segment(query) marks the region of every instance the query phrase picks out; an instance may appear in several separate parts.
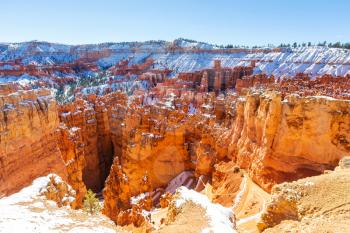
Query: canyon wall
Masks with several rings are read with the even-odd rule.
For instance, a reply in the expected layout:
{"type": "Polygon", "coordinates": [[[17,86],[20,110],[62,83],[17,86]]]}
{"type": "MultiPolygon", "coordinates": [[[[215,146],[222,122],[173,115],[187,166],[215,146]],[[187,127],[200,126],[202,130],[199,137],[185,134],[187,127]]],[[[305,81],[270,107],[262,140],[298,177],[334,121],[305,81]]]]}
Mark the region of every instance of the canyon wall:
{"type": "Polygon", "coordinates": [[[105,179],[109,173],[109,168],[110,168],[113,155],[112,144],[110,137],[108,115],[106,107],[98,102],[96,102],[96,96],[93,95],[89,96],[89,101],[78,98],[72,103],[60,106],[59,113],[60,120],[72,131],[80,131],[82,147],[81,148],[85,163],[82,173],[84,182],[86,186],[96,192],[98,192],[103,188],[105,179]]]}
{"type": "Polygon", "coordinates": [[[199,105],[195,107],[192,102],[179,98],[174,95],[165,96],[160,100],[153,99],[148,95],[130,100],[129,105],[118,105],[113,110],[119,113],[119,118],[115,118],[114,123],[115,127],[111,127],[113,141],[115,145],[115,157],[110,174],[105,184],[104,193],[105,202],[103,212],[117,222],[118,214],[131,207],[131,197],[145,192],[152,193],[153,204],[157,204],[158,199],[154,197],[158,193],[163,193],[167,190],[176,190],[170,185],[184,185],[201,190],[204,183],[210,179],[214,170],[214,164],[221,160],[227,159],[228,145],[230,141],[230,133],[227,129],[233,121],[233,115],[229,114],[233,111],[231,102],[236,96],[227,97],[227,105],[224,99],[216,99],[215,93],[200,95],[203,101],[203,106],[199,105]],[[175,181],[176,177],[185,171],[189,172],[175,181]]]}
{"type": "Polygon", "coordinates": [[[166,186],[170,180],[183,171],[192,169],[189,155],[185,147],[185,135],[186,126],[180,123],[183,119],[185,114],[164,105],[160,106],[154,105],[142,106],[142,100],[137,98],[128,105],[125,103],[119,103],[113,108],[111,116],[112,125],[111,129],[115,152],[115,159],[104,190],[105,203],[103,212],[111,218],[116,221],[119,211],[127,209],[131,207],[130,198],[144,192],[150,192],[157,188],[166,186]]]}
{"type": "Polygon", "coordinates": [[[76,192],[75,199],[71,206],[74,208],[81,208],[83,203],[84,198],[87,190],[85,184],[83,180],[83,170],[86,165],[84,150],[84,145],[82,140],[81,129],[76,127],[72,128],[68,128],[65,124],[60,124],[60,125],[57,131],[58,135],[58,146],[61,152],[61,157],[65,163],[66,170],[68,175],[67,180],[68,182],[76,192]]]}
{"type": "Polygon", "coordinates": [[[86,165],[81,132],[80,128],[69,128],[64,124],[59,122],[58,109],[56,102],[52,96],[50,91],[46,89],[39,89],[27,91],[14,89],[14,85],[0,85],[0,195],[8,195],[18,191],[24,187],[28,186],[35,178],[46,175],[50,173],[55,173],[72,185],[76,192],[76,198],[72,205],[73,209],[82,207],[82,203],[86,192],[86,188],[82,178],[82,171],[86,165]]]}
{"type": "Polygon", "coordinates": [[[12,85],[0,86],[0,175],[1,181],[0,192],[4,194],[12,193],[27,185],[36,177],[52,173],[62,176],[77,191],[76,200],[71,206],[80,208],[87,188],[99,193],[103,188],[104,204],[103,212],[117,223],[119,213],[133,207],[131,198],[144,192],[150,194],[147,205],[158,204],[160,195],[181,185],[201,191],[207,181],[213,184],[213,191],[218,197],[213,200],[230,206],[239,186],[229,185],[230,180],[241,183],[239,168],[245,169],[255,182],[268,191],[276,184],[322,173],[325,169],[332,169],[342,157],[350,154],[350,101],[315,95],[328,94],[337,97],[345,93],[349,83],[346,78],[339,78],[337,85],[327,89],[322,88],[335,81],[323,77],[312,81],[298,76],[295,81],[274,79],[265,75],[251,75],[254,67],[221,68],[220,62],[216,62],[214,68],[198,72],[181,74],[176,78],[168,79],[161,75],[143,75],[141,80],[150,83],[148,91],[138,90],[132,97],[118,91],[102,96],[77,94],[73,102],[58,106],[46,89],[26,91],[16,89],[12,85]],[[234,194],[227,197],[219,197],[227,191],[234,194]],[[308,86],[315,87],[316,92],[307,91],[308,86]],[[240,95],[229,90],[235,87],[240,95]],[[230,167],[238,165],[236,169],[230,167]]]}
{"type": "Polygon", "coordinates": [[[65,164],[61,157],[60,151],[57,145],[58,138],[56,133],[59,123],[56,102],[51,96],[50,91],[46,89],[42,89],[26,91],[18,91],[14,90],[8,85],[0,85],[0,193],[7,195],[15,192],[28,185],[37,177],[46,175],[53,172],[66,179],[67,175],[65,168],[65,164]]]}
{"type": "MultiPolygon", "coordinates": [[[[114,107],[111,114],[114,126],[111,131],[115,157],[113,166],[104,190],[105,204],[104,213],[113,219],[117,219],[117,212],[131,207],[130,198],[140,193],[165,188],[171,179],[182,172],[188,170],[193,171],[196,179],[210,181],[217,172],[214,165],[222,161],[232,160],[240,167],[245,169],[255,182],[268,191],[276,184],[322,173],[324,170],[333,168],[342,157],[350,153],[349,140],[350,142],[349,128],[350,122],[349,101],[320,96],[302,96],[274,91],[248,91],[246,96],[239,96],[227,92],[225,96],[191,91],[185,88],[172,90],[172,84],[182,86],[180,81],[161,83],[168,91],[164,93],[156,86],[152,95],[134,96],[128,104],[124,103],[114,107]]],[[[190,85],[187,79],[186,85],[190,85]]],[[[228,202],[223,198],[222,202],[228,202]]]]}
{"type": "Polygon", "coordinates": [[[333,168],[342,157],[350,154],[350,102],[345,100],[339,100],[328,97],[301,97],[295,94],[287,95],[283,100],[279,92],[251,92],[245,97],[239,98],[237,104],[237,112],[230,149],[233,156],[239,166],[248,170],[251,177],[266,190],[270,190],[274,184],[297,179],[322,173],[326,169],[333,168]]]}

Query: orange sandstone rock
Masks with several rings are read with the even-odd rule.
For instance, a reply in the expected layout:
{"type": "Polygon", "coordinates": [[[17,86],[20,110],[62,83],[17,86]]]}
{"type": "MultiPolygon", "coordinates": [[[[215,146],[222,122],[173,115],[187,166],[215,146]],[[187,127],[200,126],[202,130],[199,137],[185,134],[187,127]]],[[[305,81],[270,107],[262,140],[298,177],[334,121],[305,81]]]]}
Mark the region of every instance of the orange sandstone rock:
{"type": "Polygon", "coordinates": [[[0,95],[0,192],[6,195],[11,194],[30,184],[37,177],[46,175],[50,173],[56,173],[64,179],[66,179],[67,175],[64,162],[61,157],[61,153],[57,144],[57,139],[56,130],[59,124],[56,102],[51,96],[50,91],[46,89],[39,89],[27,91],[16,91],[7,90],[6,92],[2,91],[0,95]]]}
{"type": "Polygon", "coordinates": [[[341,157],[350,153],[350,111],[350,102],[326,97],[301,97],[297,95],[289,95],[283,100],[280,94],[276,92],[269,92],[263,93],[251,92],[244,98],[240,98],[237,104],[237,115],[231,145],[234,158],[241,167],[248,169],[250,175],[259,185],[269,191],[274,184],[322,173],[326,169],[330,169],[334,167],[341,157]]]}
{"type": "Polygon", "coordinates": [[[63,160],[64,160],[67,172],[69,175],[67,178],[69,183],[73,188],[76,192],[75,202],[71,204],[73,208],[81,208],[83,203],[84,198],[87,190],[85,185],[83,181],[83,170],[86,165],[84,154],[82,138],[80,128],[74,128],[68,129],[65,125],[61,125],[58,130],[59,138],[58,137],[59,146],[63,160]]]}

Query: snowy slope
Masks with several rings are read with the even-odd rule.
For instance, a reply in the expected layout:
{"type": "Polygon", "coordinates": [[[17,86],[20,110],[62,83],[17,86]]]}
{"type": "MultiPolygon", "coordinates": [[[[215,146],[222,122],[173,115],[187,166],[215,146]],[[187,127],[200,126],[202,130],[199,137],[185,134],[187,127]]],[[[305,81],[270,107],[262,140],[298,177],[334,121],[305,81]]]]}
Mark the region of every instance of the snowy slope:
{"type": "Polygon", "coordinates": [[[99,59],[96,63],[102,67],[109,67],[117,63],[123,59],[129,59],[131,64],[139,63],[143,61],[147,58],[153,58],[155,61],[155,68],[162,69],[167,68],[174,71],[174,73],[199,70],[205,68],[210,68],[214,59],[218,59],[222,60],[222,65],[228,67],[243,65],[244,66],[249,65],[251,60],[257,60],[255,73],[259,73],[263,72],[269,75],[281,76],[286,75],[291,76],[301,72],[307,73],[313,76],[327,74],[338,75],[342,76],[350,73],[350,50],[314,46],[291,49],[284,49],[283,52],[271,52],[267,53],[246,51],[237,53],[223,53],[216,46],[205,43],[179,39],[172,42],[160,41],[136,42],[112,43],[108,43],[93,45],[79,45],[75,46],[56,44],[44,42],[32,42],[5,44],[0,44],[0,62],[8,61],[22,57],[24,64],[35,64],[39,65],[48,64],[58,64],[66,62],[71,62],[79,58],[81,51],[99,51],[108,50],[112,51],[110,56],[99,59]],[[182,52],[168,50],[173,46],[187,50],[182,52]]]}
{"type": "Polygon", "coordinates": [[[231,220],[233,215],[233,213],[231,209],[224,207],[219,204],[214,204],[210,202],[208,198],[204,195],[193,190],[190,190],[185,187],[180,187],[175,195],[177,197],[175,201],[175,205],[178,209],[187,202],[192,202],[202,207],[205,211],[207,219],[209,224],[208,228],[203,229],[201,233],[219,233],[223,232],[228,233],[235,233],[234,225],[231,220]]]}
{"type": "MultiPolygon", "coordinates": [[[[38,233],[65,233],[63,232],[75,233],[79,232],[84,233],[90,232],[111,233],[117,232],[113,222],[101,214],[89,216],[81,211],[73,210],[68,207],[64,207],[58,208],[55,202],[46,200],[43,196],[40,196],[40,190],[46,187],[46,186],[49,181],[49,175],[45,177],[40,177],[33,181],[32,185],[25,188],[19,192],[10,196],[1,198],[0,201],[0,232],[9,233],[13,232],[38,233]]],[[[60,179],[57,175],[55,179],[60,179]]]]}

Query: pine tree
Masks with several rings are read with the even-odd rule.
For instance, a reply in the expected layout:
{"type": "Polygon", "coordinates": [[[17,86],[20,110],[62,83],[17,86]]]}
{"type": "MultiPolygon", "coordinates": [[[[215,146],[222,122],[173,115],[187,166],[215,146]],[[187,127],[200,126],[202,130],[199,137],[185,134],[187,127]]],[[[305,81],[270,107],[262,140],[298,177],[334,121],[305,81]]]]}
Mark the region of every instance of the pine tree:
{"type": "Polygon", "coordinates": [[[83,205],[83,209],[86,213],[87,212],[91,214],[94,214],[100,211],[101,207],[99,203],[99,201],[96,195],[93,191],[89,189],[85,197],[83,205]]]}

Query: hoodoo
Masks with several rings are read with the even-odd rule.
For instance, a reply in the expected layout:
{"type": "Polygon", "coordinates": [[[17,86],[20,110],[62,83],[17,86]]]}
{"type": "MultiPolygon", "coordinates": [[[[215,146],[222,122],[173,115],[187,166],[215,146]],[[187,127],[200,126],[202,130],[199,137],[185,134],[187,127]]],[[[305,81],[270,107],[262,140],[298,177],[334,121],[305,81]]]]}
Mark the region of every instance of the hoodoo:
{"type": "Polygon", "coordinates": [[[40,176],[44,176],[50,173],[56,173],[66,180],[67,174],[64,163],[59,149],[56,131],[59,125],[59,121],[56,102],[48,89],[41,89],[24,91],[18,90],[12,85],[6,85],[2,84],[0,87],[0,128],[0,175],[1,182],[0,189],[0,193],[8,195],[18,191],[24,187],[31,184],[34,179],[40,176]]]}
{"type": "Polygon", "coordinates": [[[78,46],[59,45],[39,42],[31,42],[0,46],[0,80],[5,81],[0,86],[0,209],[0,232],[86,232],[303,232],[317,232],[321,227],[329,231],[346,232],[350,216],[347,191],[349,187],[350,127],[350,68],[348,64],[350,51],[318,47],[249,49],[220,48],[205,43],[177,40],[171,43],[159,41],[78,46]],[[315,69],[323,63],[323,68],[315,69]]]}

